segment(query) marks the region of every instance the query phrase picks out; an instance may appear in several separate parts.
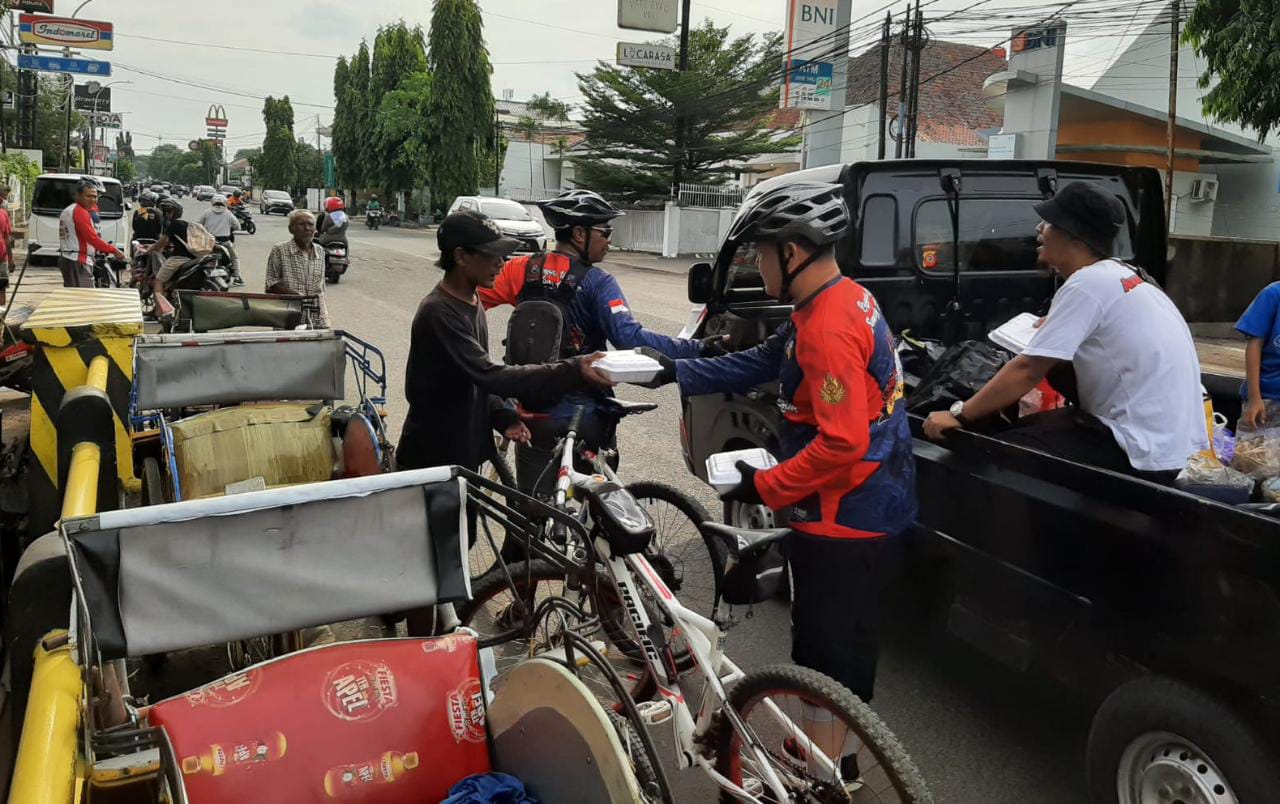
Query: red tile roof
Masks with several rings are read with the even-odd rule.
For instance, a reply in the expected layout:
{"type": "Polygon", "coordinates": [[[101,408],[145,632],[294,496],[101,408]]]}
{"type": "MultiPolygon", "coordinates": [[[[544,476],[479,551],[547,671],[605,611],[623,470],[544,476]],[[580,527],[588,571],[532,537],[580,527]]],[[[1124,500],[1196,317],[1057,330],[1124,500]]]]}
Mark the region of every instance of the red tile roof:
{"type": "MultiPolygon", "coordinates": [[[[937,76],[920,87],[918,136],[921,141],[977,146],[985,142],[976,132],[1001,128],[1003,117],[988,107],[982,94],[982,84],[987,77],[1006,68],[1005,58],[991,49],[946,41],[934,41],[923,50],[920,71],[921,81],[937,76]]],[[[880,44],[848,61],[847,105],[855,106],[879,102],[880,44]]],[[[899,42],[893,42],[889,49],[889,114],[896,115],[902,56],[903,52],[899,42]]]]}

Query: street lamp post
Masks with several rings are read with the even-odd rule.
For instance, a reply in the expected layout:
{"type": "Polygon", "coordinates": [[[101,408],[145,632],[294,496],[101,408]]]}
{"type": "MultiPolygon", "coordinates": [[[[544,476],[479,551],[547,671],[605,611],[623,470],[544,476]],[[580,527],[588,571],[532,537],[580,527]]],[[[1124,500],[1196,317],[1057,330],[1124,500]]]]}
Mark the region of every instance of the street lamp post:
{"type": "MultiPolygon", "coordinates": [[[[69,172],[70,164],[70,135],[74,93],[75,78],[73,74],[67,72],[67,104],[64,142],[63,163],[64,172],[69,172]]],[[[70,16],[74,19],[80,11],[94,0],[83,0],[70,16]]],[[[70,58],[71,52],[69,47],[63,50],[64,57],[70,58]]]]}
{"type": "MultiPolygon", "coordinates": [[[[88,152],[90,156],[87,167],[92,174],[91,164],[96,156],[96,141],[95,130],[96,116],[98,112],[98,103],[102,90],[114,85],[130,84],[134,82],[127,80],[109,82],[104,85],[94,81],[87,82],[86,87],[93,96],[92,109],[89,121],[89,148],[88,152]]],[[[85,0],[86,3],[93,0],[85,0]]]]}

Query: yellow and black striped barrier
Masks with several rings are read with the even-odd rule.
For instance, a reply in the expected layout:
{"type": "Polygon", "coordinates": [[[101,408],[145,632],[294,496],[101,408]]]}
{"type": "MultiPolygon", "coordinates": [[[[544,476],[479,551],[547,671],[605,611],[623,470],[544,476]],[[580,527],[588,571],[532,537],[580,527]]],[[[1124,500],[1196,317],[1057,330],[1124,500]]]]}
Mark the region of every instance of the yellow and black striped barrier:
{"type": "Polygon", "coordinates": [[[91,440],[99,446],[104,464],[115,466],[116,484],[99,484],[95,510],[107,510],[117,507],[120,489],[136,493],[141,484],[134,474],[128,423],[133,365],[133,339],[143,331],[142,310],[137,290],[125,288],[61,288],[45,297],[22,325],[22,336],[36,345],[31,374],[32,389],[29,466],[29,532],[37,534],[51,530],[59,517],[72,449],[78,441],[91,440]],[[59,416],[73,391],[89,384],[90,365],[99,357],[103,391],[114,415],[113,444],[100,437],[85,439],[58,433],[79,419],[72,410],[59,416]]]}

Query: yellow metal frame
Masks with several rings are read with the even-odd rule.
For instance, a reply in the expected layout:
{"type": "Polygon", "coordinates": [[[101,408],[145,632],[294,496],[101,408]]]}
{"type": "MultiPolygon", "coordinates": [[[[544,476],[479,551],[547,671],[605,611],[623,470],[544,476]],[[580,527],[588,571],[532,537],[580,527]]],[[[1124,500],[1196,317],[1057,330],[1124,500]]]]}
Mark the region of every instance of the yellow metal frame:
{"type": "MultiPolygon", "coordinates": [[[[34,669],[9,798],[10,804],[71,804],[81,799],[85,776],[85,761],[79,750],[81,713],[85,704],[84,673],[76,663],[65,631],[53,631],[36,648],[34,669]]],[[[61,510],[63,519],[95,514],[101,462],[101,448],[92,442],[80,442],[73,446],[61,510]]],[[[107,356],[97,356],[87,368],[86,385],[105,393],[109,365],[107,356]]]]}
{"type": "Polygon", "coordinates": [[[10,791],[9,804],[67,804],[80,800],[84,777],[83,760],[79,753],[80,721],[84,699],[83,675],[66,640],[67,631],[59,630],[50,633],[36,649],[33,679],[10,791]]]}

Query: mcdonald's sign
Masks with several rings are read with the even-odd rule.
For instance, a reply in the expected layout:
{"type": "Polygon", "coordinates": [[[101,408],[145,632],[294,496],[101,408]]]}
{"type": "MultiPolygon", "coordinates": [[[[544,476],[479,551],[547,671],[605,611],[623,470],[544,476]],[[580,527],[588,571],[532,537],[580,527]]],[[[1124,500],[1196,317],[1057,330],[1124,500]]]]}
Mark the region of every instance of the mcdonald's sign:
{"type": "Polygon", "coordinates": [[[211,128],[226,128],[228,124],[227,116],[224,108],[220,105],[214,104],[209,107],[206,119],[206,125],[211,128]]]}

